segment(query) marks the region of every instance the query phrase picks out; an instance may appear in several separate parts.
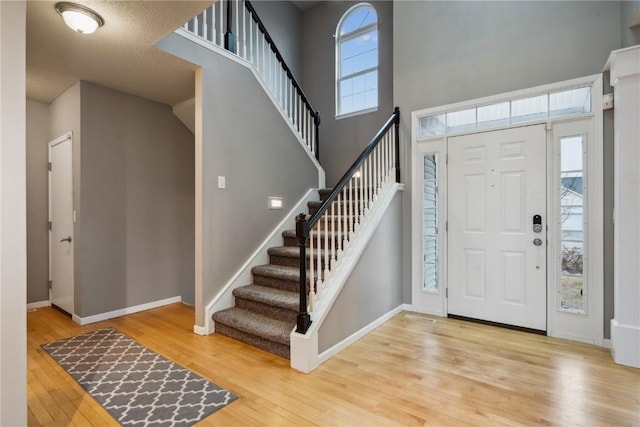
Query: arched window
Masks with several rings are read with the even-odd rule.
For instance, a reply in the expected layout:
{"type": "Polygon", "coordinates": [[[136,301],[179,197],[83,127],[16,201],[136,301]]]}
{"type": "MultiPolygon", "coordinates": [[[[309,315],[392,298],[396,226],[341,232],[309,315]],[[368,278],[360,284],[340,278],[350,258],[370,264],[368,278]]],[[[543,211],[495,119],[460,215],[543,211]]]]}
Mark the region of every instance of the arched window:
{"type": "Polygon", "coordinates": [[[365,3],[361,3],[349,9],[339,21],[336,33],[336,116],[340,116],[374,109],[378,107],[378,42],[377,13],[371,5],[365,3]]]}

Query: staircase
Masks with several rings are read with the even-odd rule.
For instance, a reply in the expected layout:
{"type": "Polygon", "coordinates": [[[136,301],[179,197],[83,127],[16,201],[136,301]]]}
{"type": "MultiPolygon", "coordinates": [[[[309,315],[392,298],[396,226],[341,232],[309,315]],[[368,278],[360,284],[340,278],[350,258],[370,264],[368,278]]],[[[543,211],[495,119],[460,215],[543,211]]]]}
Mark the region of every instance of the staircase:
{"type": "MultiPolygon", "coordinates": [[[[252,268],[253,283],[233,290],[236,306],[214,313],[212,317],[215,323],[215,332],[224,335],[287,359],[290,355],[290,334],[295,327],[299,308],[300,252],[299,243],[295,230],[287,230],[282,233],[283,246],[268,248],[270,263],[252,268]]],[[[331,189],[319,189],[321,202],[313,201],[308,203],[309,215],[313,215],[327,196],[331,193],[331,189]]],[[[325,234],[321,234],[321,244],[325,234]]]]}

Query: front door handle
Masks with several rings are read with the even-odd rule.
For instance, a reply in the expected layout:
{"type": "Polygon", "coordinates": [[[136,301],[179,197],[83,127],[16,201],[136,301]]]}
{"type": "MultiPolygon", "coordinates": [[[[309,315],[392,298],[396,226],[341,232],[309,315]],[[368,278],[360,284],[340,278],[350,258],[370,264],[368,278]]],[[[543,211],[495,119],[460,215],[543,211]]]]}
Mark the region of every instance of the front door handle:
{"type": "Polygon", "coordinates": [[[60,242],[66,242],[64,241],[71,243],[72,241],[72,240],[71,236],[68,236],[68,237],[61,239],[60,242]]]}

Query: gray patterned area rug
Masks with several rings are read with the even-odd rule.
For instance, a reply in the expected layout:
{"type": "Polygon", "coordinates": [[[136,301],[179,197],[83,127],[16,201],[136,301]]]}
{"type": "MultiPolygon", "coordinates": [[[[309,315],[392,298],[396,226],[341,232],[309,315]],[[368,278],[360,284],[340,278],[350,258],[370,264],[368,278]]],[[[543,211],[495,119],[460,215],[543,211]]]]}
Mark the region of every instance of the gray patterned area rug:
{"type": "Polygon", "coordinates": [[[41,346],[97,401],[123,426],[190,426],[235,400],[236,396],[188,370],[181,367],[147,348],[112,328],[106,328],[41,346]]]}

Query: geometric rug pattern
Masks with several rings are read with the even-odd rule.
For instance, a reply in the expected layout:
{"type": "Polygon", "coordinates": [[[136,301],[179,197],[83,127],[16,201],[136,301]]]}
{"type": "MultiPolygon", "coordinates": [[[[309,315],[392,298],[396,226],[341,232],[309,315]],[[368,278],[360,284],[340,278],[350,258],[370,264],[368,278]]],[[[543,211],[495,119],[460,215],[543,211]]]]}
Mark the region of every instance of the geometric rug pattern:
{"type": "Polygon", "coordinates": [[[123,426],[190,426],[237,399],[235,395],[152,351],[112,328],[106,328],[47,344],[42,346],[76,381],[123,426]]]}

